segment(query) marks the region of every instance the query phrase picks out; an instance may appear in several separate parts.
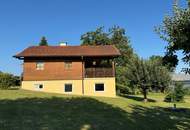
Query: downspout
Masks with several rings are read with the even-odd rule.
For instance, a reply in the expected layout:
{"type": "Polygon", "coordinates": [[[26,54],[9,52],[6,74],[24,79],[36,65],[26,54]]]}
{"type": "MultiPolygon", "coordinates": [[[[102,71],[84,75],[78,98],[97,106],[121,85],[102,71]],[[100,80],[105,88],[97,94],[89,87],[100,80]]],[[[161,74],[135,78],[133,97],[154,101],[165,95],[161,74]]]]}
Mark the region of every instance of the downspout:
{"type": "Polygon", "coordinates": [[[82,62],[82,93],[84,96],[84,65],[83,56],[81,56],[82,62]]]}

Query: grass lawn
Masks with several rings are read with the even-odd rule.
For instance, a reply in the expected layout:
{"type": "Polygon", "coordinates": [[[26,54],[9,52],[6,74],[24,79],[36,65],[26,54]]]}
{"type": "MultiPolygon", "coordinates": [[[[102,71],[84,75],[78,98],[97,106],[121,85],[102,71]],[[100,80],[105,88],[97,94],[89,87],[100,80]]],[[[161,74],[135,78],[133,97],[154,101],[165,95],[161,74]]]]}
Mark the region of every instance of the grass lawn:
{"type": "Polygon", "coordinates": [[[69,96],[58,94],[51,94],[38,92],[34,92],[21,90],[0,90],[0,130],[158,130],[168,130],[183,129],[190,130],[190,97],[186,97],[186,103],[178,103],[176,107],[183,108],[181,111],[172,111],[168,108],[172,106],[172,104],[163,102],[164,94],[149,94],[150,102],[146,103],[142,103],[142,97],[141,95],[134,97],[135,96],[119,97],[115,98],[95,97],[89,97],[69,96]]]}

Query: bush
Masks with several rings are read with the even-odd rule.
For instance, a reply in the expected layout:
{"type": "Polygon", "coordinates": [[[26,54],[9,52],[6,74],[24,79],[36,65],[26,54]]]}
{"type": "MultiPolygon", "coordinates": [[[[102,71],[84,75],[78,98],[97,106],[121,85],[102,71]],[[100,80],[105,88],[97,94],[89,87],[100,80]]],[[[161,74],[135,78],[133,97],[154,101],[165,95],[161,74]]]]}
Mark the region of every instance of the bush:
{"type": "Polygon", "coordinates": [[[175,83],[174,87],[169,89],[169,93],[166,95],[165,100],[167,102],[180,102],[184,100],[184,97],[186,93],[185,92],[185,88],[184,90],[183,84],[179,83],[175,83]]]}
{"type": "Polygon", "coordinates": [[[20,78],[17,76],[11,75],[13,74],[4,73],[0,73],[0,89],[8,89],[13,86],[19,86],[20,84],[20,78]]]}
{"type": "Polygon", "coordinates": [[[190,87],[189,85],[186,89],[185,87],[185,91],[186,95],[190,95],[190,87]]]}

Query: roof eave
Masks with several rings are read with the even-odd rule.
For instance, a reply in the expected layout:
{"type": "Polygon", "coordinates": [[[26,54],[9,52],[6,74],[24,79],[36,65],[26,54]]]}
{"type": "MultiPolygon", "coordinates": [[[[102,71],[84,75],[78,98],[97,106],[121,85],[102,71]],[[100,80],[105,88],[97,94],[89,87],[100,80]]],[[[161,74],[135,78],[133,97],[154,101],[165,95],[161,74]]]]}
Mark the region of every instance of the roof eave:
{"type": "Polygon", "coordinates": [[[65,55],[67,56],[59,55],[55,55],[41,56],[31,56],[33,55],[29,56],[24,56],[14,55],[13,57],[18,59],[31,58],[31,57],[35,58],[39,57],[37,58],[42,57],[114,57],[115,58],[121,56],[119,55],[65,55]]]}

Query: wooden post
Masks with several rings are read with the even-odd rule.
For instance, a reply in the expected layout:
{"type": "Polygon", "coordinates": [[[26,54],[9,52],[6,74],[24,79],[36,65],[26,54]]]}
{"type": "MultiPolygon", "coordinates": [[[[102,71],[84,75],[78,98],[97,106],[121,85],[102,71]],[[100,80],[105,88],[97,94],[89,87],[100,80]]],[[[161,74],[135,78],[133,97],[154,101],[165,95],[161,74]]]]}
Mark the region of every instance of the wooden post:
{"type": "Polygon", "coordinates": [[[81,57],[82,61],[82,93],[84,96],[84,74],[85,72],[84,67],[84,63],[83,56],[81,57]]]}
{"type": "Polygon", "coordinates": [[[112,61],[112,74],[114,78],[115,76],[115,63],[113,59],[112,61]]]}

